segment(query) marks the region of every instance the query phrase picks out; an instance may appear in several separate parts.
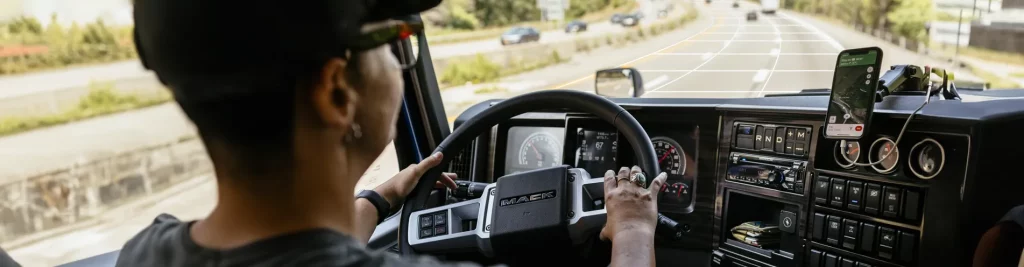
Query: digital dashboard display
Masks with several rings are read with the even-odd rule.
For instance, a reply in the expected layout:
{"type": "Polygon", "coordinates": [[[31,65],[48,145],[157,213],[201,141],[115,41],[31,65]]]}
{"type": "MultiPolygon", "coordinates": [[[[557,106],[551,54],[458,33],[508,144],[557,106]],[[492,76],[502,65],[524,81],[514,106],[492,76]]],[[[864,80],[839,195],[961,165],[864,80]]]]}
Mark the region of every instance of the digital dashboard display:
{"type": "Polygon", "coordinates": [[[510,174],[544,168],[559,166],[563,164],[562,157],[564,137],[564,128],[558,127],[536,127],[518,126],[509,128],[506,147],[505,166],[505,174],[510,174]]]}
{"type": "Polygon", "coordinates": [[[617,161],[616,157],[618,145],[617,142],[617,132],[611,131],[601,131],[589,130],[582,128],[577,128],[578,141],[576,153],[576,157],[575,167],[587,170],[591,177],[603,177],[606,171],[617,169],[616,163],[617,161]]]}

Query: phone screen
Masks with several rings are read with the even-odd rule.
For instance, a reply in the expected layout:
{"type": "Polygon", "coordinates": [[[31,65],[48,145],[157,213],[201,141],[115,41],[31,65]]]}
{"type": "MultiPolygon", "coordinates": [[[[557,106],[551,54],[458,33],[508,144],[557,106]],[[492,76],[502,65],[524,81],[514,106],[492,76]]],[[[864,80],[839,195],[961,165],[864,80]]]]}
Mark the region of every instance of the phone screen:
{"type": "Polygon", "coordinates": [[[847,50],[840,53],[836,65],[830,100],[826,116],[826,137],[840,139],[856,139],[861,137],[866,130],[866,126],[872,114],[880,70],[881,56],[881,50],[876,48],[847,50]]]}

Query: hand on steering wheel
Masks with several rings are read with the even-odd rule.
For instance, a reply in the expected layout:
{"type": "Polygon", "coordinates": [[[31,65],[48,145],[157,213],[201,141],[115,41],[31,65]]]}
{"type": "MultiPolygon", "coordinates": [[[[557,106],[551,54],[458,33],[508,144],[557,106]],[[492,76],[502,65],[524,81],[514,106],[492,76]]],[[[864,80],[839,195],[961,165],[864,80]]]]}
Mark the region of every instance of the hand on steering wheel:
{"type": "Polygon", "coordinates": [[[601,240],[613,240],[617,235],[628,234],[645,234],[653,237],[657,224],[658,217],[657,208],[658,195],[665,184],[667,174],[662,172],[652,181],[650,187],[646,188],[639,184],[644,181],[632,181],[634,176],[643,175],[639,166],[633,166],[631,170],[626,167],[622,167],[617,174],[611,170],[607,171],[604,178],[604,197],[607,214],[607,221],[600,234],[601,240]]]}

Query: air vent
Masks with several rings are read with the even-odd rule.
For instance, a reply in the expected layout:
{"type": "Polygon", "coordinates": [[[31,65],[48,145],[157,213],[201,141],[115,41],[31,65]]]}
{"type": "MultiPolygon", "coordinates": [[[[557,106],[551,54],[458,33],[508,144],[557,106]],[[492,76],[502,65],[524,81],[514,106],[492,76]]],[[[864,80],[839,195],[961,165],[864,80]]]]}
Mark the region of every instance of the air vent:
{"type": "Polygon", "coordinates": [[[475,147],[475,141],[461,151],[459,153],[450,163],[448,171],[449,172],[457,174],[458,179],[463,180],[472,180],[472,172],[473,154],[475,147]]]}

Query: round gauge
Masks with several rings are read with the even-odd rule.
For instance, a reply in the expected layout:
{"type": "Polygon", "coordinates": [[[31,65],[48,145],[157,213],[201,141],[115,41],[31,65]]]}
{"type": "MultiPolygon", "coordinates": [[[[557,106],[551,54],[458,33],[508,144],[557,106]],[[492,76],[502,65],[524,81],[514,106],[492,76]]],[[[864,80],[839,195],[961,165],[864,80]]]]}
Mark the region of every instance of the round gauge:
{"type": "Polygon", "coordinates": [[[520,148],[518,158],[521,166],[533,168],[552,167],[561,165],[562,161],[562,145],[560,141],[551,134],[544,132],[538,132],[532,134],[526,138],[520,148]]]}
{"type": "Polygon", "coordinates": [[[893,172],[899,160],[899,151],[892,139],[883,137],[875,141],[872,145],[870,153],[871,157],[869,157],[870,163],[879,162],[876,164],[870,166],[880,173],[887,174],[893,172]]]}
{"type": "Polygon", "coordinates": [[[854,167],[856,162],[858,161],[861,154],[861,148],[859,142],[855,141],[845,141],[845,147],[843,146],[843,142],[839,141],[841,142],[836,142],[835,153],[834,157],[837,164],[842,167],[850,169],[854,167]]]}
{"type": "Polygon", "coordinates": [[[908,163],[910,169],[918,178],[925,179],[932,179],[940,172],[943,167],[945,158],[944,148],[935,140],[930,138],[926,138],[913,146],[910,152],[910,156],[908,163]]]}
{"type": "Polygon", "coordinates": [[[667,137],[655,137],[651,139],[655,149],[655,153],[658,158],[659,166],[662,172],[673,175],[682,175],[686,169],[685,153],[677,142],[667,137]]]}

